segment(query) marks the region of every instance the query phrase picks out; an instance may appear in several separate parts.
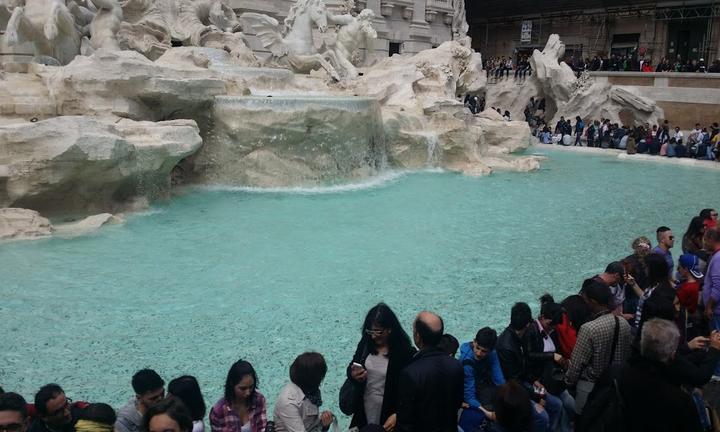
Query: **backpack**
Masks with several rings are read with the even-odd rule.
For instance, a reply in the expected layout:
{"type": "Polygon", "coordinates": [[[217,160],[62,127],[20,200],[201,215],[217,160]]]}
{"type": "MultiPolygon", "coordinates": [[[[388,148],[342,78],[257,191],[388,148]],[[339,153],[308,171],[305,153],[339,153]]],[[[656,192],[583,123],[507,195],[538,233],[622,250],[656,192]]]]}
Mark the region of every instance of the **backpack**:
{"type": "Polygon", "coordinates": [[[583,413],[578,423],[578,432],[624,432],[623,412],[625,407],[620,390],[617,378],[612,378],[609,385],[593,390],[593,398],[587,403],[583,409],[583,413]]]}

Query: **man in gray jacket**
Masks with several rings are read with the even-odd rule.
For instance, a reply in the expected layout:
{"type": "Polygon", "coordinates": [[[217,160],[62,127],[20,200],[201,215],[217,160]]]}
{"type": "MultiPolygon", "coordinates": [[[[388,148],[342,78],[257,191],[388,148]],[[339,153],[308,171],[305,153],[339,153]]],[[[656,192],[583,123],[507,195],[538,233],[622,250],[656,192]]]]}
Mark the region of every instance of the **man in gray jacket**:
{"type": "Polygon", "coordinates": [[[153,370],[149,369],[144,369],[137,372],[132,379],[132,386],[135,392],[135,396],[122,408],[118,411],[117,418],[114,428],[116,432],[139,432],[142,421],[142,417],[149,408],[164,398],[165,393],[164,382],[160,376],[153,370]]]}

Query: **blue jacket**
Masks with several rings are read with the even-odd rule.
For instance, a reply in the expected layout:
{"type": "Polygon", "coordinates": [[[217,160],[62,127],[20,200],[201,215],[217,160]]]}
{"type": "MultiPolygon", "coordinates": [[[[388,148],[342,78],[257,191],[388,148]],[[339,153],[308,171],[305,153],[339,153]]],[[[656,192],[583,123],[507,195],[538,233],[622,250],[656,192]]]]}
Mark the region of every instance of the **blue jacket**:
{"type": "Polygon", "coordinates": [[[464,376],[464,402],[474,409],[478,409],[480,405],[476,395],[476,371],[482,371],[488,375],[495,386],[500,386],[504,384],[505,380],[496,351],[491,351],[486,357],[479,361],[475,357],[471,342],[462,343],[460,350],[460,360],[463,364],[464,376]]]}

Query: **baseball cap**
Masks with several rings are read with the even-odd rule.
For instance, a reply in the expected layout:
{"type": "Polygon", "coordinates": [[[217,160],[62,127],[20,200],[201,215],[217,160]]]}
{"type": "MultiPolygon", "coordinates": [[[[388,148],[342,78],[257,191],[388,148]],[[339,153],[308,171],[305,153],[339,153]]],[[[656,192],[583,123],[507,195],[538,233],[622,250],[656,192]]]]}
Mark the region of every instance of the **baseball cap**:
{"type": "Polygon", "coordinates": [[[698,269],[699,261],[696,255],[690,254],[682,254],[679,259],[679,266],[684,268],[688,270],[695,278],[703,278],[703,273],[698,269]]]}

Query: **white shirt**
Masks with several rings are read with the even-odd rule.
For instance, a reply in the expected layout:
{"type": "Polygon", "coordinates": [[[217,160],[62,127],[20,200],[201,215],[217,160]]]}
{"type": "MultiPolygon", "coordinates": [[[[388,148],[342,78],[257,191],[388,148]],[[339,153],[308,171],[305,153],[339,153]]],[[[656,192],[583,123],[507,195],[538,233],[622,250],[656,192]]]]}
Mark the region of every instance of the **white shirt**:
{"type": "Polygon", "coordinates": [[[556,352],[556,347],[552,339],[547,332],[545,332],[539,320],[536,320],[537,327],[542,337],[543,337],[544,347],[543,352],[556,352]]]}
{"type": "Polygon", "coordinates": [[[319,407],[313,404],[309,399],[305,398],[304,392],[295,384],[290,381],[281,391],[276,400],[274,410],[274,419],[277,432],[319,432],[322,428],[319,418],[319,407]]]}

